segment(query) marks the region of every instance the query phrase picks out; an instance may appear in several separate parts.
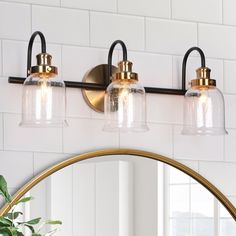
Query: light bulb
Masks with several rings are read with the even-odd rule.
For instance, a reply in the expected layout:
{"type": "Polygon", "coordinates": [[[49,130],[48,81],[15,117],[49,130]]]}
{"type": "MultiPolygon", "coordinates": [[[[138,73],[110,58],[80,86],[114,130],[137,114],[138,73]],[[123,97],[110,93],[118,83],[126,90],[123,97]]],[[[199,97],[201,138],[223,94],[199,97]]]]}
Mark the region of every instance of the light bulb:
{"type": "Polygon", "coordinates": [[[51,65],[51,56],[48,54],[38,54],[37,59],[38,65],[31,68],[31,74],[27,78],[24,83],[23,88],[22,111],[22,119],[21,126],[32,127],[47,127],[51,126],[55,127],[59,127],[67,125],[65,118],[65,111],[66,107],[65,98],[65,84],[61,79],[57,77],[57,69],[51,65]],[[46,62],[49,64],[42,64],[46,62]]]}
{"type": "Polygon", "coordinates": [[[120,108],[118,111],[118,121],[121,125],[124,121],[124,117],[126,117],[127,121],[127,127],[131,127],[132,123],[134,120],[133,103],[133,94],[129,92],[129,88],[127,87],[122,89],[121,90],[121,91],[118,98],[119,100],[120,108]]]}
{"type": "Polygon", "coordinates": [[[103,130],[108,131],[121,131],[125,132],[132,131],[147,131],[148,129],[146,122],[146,102],[145,91],[142,85],[138,81],[137,74],[131,71],[132,63],[128,61],[123,61],[119,63],[120,72],[116,73],[116,77],[114,78],[112,82],[107,88],[106,92],[104,105],[105,115],[105,124],[103,130]]]}
{"type": "Polygon", "coordinates": [[[182,134],[189,135],[218,135],[227,134],[227,131],[225,129],[224,104],[224,100],[223,95],[220,90],[216,88],[216,83],[214,79],[210,79],[210,68],[199,68],[197,71],[197,79],[191,81],[191,88],[186,92],[184,102],[184,122],[182,134]]]}
{"type": "Polygon", "coordinates": [[[201,93],[199,100],[200,98],[200,103],[204,106],[207,104],[208,100],[208,98],[204,90],[202,93],[202,95],[201,93]]]}
{"type": "Polygon", "coordinates": [[[49,86],[48,85],[47,78],[42,78],[39,83],[41,84],[37,90],[36,93],[36,105],[35,103],[36,109],[36,119],[38,119],[39,120],[44,114],[41,113],[44,112],[46,113],[45,114],[46,119],[49,120],[52,118],[52,88],[49,86]],[[42,108],[43,107],[45,107],[45,110],[43,112],[42,108]]]}
{"type": "Polygon", "coordinates": [[[200,127],[212,127],[213,123],[212,110],[212,100],[210,96],[208,96],[208,89],[200,89],[201,93],[200,92],[200,97],[197,99],[199,99],[199,103],[197,107],[197,122],[198,122],[197,126],[200,127]]]}

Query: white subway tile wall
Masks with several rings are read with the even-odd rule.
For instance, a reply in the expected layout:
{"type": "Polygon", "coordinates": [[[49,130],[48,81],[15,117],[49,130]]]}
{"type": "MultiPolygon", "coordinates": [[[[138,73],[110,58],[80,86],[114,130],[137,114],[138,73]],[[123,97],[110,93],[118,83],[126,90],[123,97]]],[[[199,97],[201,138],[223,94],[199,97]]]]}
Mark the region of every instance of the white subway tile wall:
{"type": "Polygon", "coordinates": [[[85,11],[70,9],[59,8],[39,6],[32,6],[32,31],[39,30],[45,33],[48,42],[77,45],[84,45],[89,46],[89,12],[85,11]]]}
{"type": "MultiPolygon", "coordinates": [[[[235,12],[236,6],[235,0],[202,0],[198,1],[190,0],[137,0],[103,0],[99,1],[85,0],[40,0],[0,0],[0,158],[1,162],[0,173],[6,175],[12,189],[18,189],[22,184],[40,171],[76,153],[104,148],[127,147],[153,151],[178,160],[191,167],[207,178],[232,199],[236,199],[236,189],[233,181],[236,171],[236,150],[235,146],[236,126],[236,20],[235,12]],[[48,52],[52,54],[54,63],[59,67],[60,76],[65,80],[81,81],[87,71],[98,64],[103,64],[107,62],[107,55],[110,44],[117,39],[121,39],[127,44],[129,59],[134,62],[134,70],[139,73],[140,81],[146,86],[151,86],[180,88],[181,82],[181,67],[183,55],[190,46],[201,46],[207,56],[207,64],[212,70],[212,78],[216,79],[218,86],[224,93],[226,101],[226,122],[229,135],[225,137],[189,137],[180,135],[181,127],[183,120],[183,96],[174,96],[147,94],[147,118],[150,131],[144,134],[132,134],[104,133],[102,129],[104,116],[93,111],[85,104],[80,90],[67,88],[67,116],[69,127],[61,129],[52,128],[44,129],[22,128],[18,126],[21,116],[21,85],[8,84],[7,76],[26,76],[26,56],[27,44],[31,33],[36,30],[44,32],[48,45],[48,52]]],[[[188,63],[187,72],[187,81],[195,77],[195,69],[200,66],[200,57],[194,52],[188,63]]],[[[114,54],[114,64],[123,57],[119,47],[114,54]]],[[[34,55],[40,51],[40,45],[37,40],[34,50],[34,55]]]]}
{"type": "Polygon", "coordinates": [[[31,29],[31,6],[29,5],[23,4],[19,4],[4,2],[0,1],[0,35],[1,39],[10,39],[23,40],[27,40],[30,35],[31,29]]]}
{"type": "Polygon", "coordinates": [[[197,23],[190,23],[181,21],[169,20],[158,19],[152,18],[146,18],[146,47],[147,51],[152,52],[164,53],[169,54],[176,54],[181,55],[185,53],[188,48],[194,45],[197,45],[197,23]]]}
{"type": "Polygon", "coordinates": [[[139,0],[128,0],[130,1],[123,0],[119,0],[118,3],[118,12],[120,13],[136,15],[148,16],[157,17],[170,18],[171,12],[170,1],[164,0],[145,0],[147,1],[139,0]]]}
{"type": "Polygon", "coordinates": [[[112,42],[117,39],[121,39],[125,41],[129,49],[138,50],[144,50],[145,38],[144,17],[130,16],[115,14],[110,14],[99,12],[90,12],[90,32],[91,46],[100,47],[109,47],[112,42]]]}
{"type": "Polygon", "coordinates": [[[93,10],[105,12],[116,12],[116,4],[117,6],[116,0],[101,0],[97,1],[91,0],[83,1],[85,0],[61,0],[61,6],[64,7],[74,8],[83,9],[93,10]]]}
{"type": "Polygon", "coordinates": [[[172,16],[174,19],[178,19],[201,22],[214,23],[222,23],[222,1],[220,0],[197,0],[199,1],[191,0],[172,0],[172,16]]]}

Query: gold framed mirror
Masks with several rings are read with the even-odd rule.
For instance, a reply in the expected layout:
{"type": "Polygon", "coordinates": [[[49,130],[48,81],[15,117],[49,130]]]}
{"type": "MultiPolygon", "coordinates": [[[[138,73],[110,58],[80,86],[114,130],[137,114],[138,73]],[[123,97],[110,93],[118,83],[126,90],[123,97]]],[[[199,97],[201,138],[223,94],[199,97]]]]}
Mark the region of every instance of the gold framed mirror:
{"type": "Polygon", "coordinates": [[[146,159],[150,159],[162,163],[166,164],[168,166],[173,167],[182,172],[183,172],[193,179],[198,183],[204,187],[222,204],[232,217],[236,221],[236,209],[230,201],[224,195],[221,191],[220,191],[212,184],[206,179],[195,171],[188,167],[174,160],[156,153],[149,152],[140,150],[130,149],[106,149],[104,150],[99,150],[85,153],[74,156],[66,160],[59,163],[44,171],[24,185],[22,188],[17,191],[13,198],[12,203],[3,207],[0,211],[1,216],[9,212],[12,206],[33,188],[39,184],[48,177],[55,173],[59,173],[58,171],[77,163],[87,160],[92,159],[99,157],[122,156],[141,157],[146,159]]]}

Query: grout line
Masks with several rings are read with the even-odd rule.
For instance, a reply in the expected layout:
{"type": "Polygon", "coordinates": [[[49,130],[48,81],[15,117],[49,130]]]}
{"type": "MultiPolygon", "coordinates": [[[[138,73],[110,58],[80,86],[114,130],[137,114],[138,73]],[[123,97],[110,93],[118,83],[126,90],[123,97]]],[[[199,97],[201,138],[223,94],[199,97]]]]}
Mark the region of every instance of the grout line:
{"type": "Polygon", "coordinates": [[[61,139],[61,143],[62,147],[61,148],[61,152],[64,153],[64,127],[61,127],[61,135],[62,135],[61,139]]]}
{"type": "MultiPolygon", "coordinates": [[[[86,45],[65,43],[61,43],[50,41],[47,43],[52,46],[59,46],[72,47],[90,49],[97,49],[106,50],[110,47],[102,46],[96,46],[90,45],[92,46],[86,45]]],[[[143,53],[160,56],[172,56],[181,57],[185,54],[170,53],[164,52],[153,51],[138,49],[129,49],[130,52],[134,52],[143,53]]],[[[206,59],[217,60],[236,61],[236,58],[234,59],[229,58],[217,57],[206,56],[206,59]]],[[[2,41],[10,41],[20,43],[28,43],[28,40],[17,39],[7,38],[2,38],[2,41]]],[[[194,58],[199,57],[198,55],[194,55],[194,54],[190,56],[190,58],[194,58]]],[[[38,41],[36,41],[36,44],[40,42],[38,41]]]]}
{"type": "Polygon", "coordinates": [[[147,48],[147,24],[146,17],[144,17],[144,48],[145,52],[147,48]]]}
{"type": "Polygon", "coordinates": [[[91,47],[91,11],[89,11],[89,47],[91,47]]]}
{"type": "Polygon", "coordinates": [[[172,133],[172,158],[175,159],[175,150],[174,139],[175,141],[174,134],[175,134],[174,130],[175,126],[173,125],[171,125],[172,133]]]}
{"type": "Polygon", "coordinates": [[[4,65],[3,60],[4,62],[3,53],[3,41],[2,40],[0,41],[1,43],[0,47],[1,45],[1,56],[0,54],[1,58],[1,75],[3,78],[4,70],[4,65]]]}
{"type": "MultiPolygon", "coordinates": [[[[227,164],[231,164],[236,165],[236,161],[221,160],[209,160],[203,159],[195,160],[197,159],[193,160],[195,159],[189,159],[187,160],[199,161],[199,166],[200,168],[200,163],[210,163],[208,162],[212,163],[216,163],[219,164],[220,163],[227,164]]],[[[180,159],[179,157],[178,159],[180,159]]]]}
{"type": "MultiPolygon", "coordinates": [[[[171,126],[171,125],[176,126],[182,126],[183,124],[184,123],[172,122],[174,123],[168,122],[159,121],[147,120],[147,123],[150,124],[158,125],[171,126]]],[[[67,116],[67,119],[78,120],[86,120],[90,119],[91,120],[95,120],[99,121],[103,120],[103,118],[91,117],[87,117],[71,116],[67,116]]],[[[8,112],[0,111],[4,114],[15,115],[21,115],[21,113],[17,112],[8,112]]],[[[231,127],[233,126],[229,127],[228,126],[226,127],[228,130],[232,130],[235,131],[236,129],[236,127],[231,127]]],[[[59,129],[57,128],[51,128],[54,129],[59,129]]],[[[62,152],[57,152],[60,153],[62,152]]],[[[166,96],[165,94],[164,96],[166,96]]],[[[64,129],[66,129],[65,127],[64,129]]],[[[70,127],[70,124],[69,125],[70,127]]]]}
{"type": "Polygon", "coordinates": [[[35,176],[35,153],[34,152],[32,153],[33,155],[32,159],[33,157],[33,169],[32,167],[33,171],[33,176],[35,176]]]}
{"type": "Polygon", "coordinates": [[[224,5],[223,0],[221,0],[221,9],[222,7],[221,12],[221,24],[224,25],[224,5]]]}
{"type": "Polygon", "coordinates": [[[28,2],[22,2],[15,0],[0,0],[1,3],[8,3],[12,4],[25,5],[34,4],[32,5],[47,7],[60,7],[60,5],[56,4],[52,5],[44,4],[43,2],[41,5],[39,0],[38,2],[40,3],[33,2],[35,3],[30,2],[32,3],[28,2]]]}
{"type": "Polygon", "coordinates": [[[64,68],[63,61],[63,45],[60,45],[60,51],[61,55],[60,60],[60,66],[59,70],[61,74],[61,78],[65,77],[64,76],[63,71],[64,71],[63,68],[64,68]]]}
{"type": "Polygon", "coordinates": [[[171,72],[172,79],[171,77],[172,83],[172,88],[174,88],[174,57],[172,55],[171,65],[172,74],[171,72]]]}
{"type": "MultiPolygon", "coordinates": [[[[61,4],[57,5],[38,4],[33,3],[33,4],[30,5],[33,5],[45,7],[57,8],[61,9],[61,8],[65,9],[82,11],[86,11],[90,10],[94,12],[107,14],[111,14],[123,16],[140,17],[144,17],[145,15],[134,14],[130,13],[124,13],[116,11],[105,11],[93,9],[85,8],[79,8],[64,6],[62,8],[61,4]]],[[[172,18],[174,17],[172,16],[171,17],[171,20],[169,16],[165,17],[153,16],[147,16],[145,17],[162,20],[176,21],[186,23],[198,23],[215,25],[222,26],[236,27],[236,25],[234,24],[223,24],[223,18],[222,21],[222,23],[211,22],[203,21],[197,21],[185,19],[172,18]]],[[[14,4],[13,3],[24,5],[28,5],[30,4],[14,1],[9,1],[5,0],[4,2],[10,3],[14,4]]],[[[222,9],[222,19],[224,16],[223,11],[223,6],[222,9]]],[[[172,15],[172,6],[171,7],[171,16],[172,15]]],[[[171,0],[170,0],[171,2],[173,1],[171,0]]]]}
{"type": "Polygon", "coordinates": [[[172,0],[168,0],[170,1],[170,19],[173,19],[173,7],[172,9],[173,5],[173,4],[172,0]]]}
{"type": "Polygon", "coordinates": [[[199,24],[197,22],[197,45],[199,48],[199,24]]]}
{"type": "MultiPolygon", "coordinates": [[[[61,139],[61,143],[62,147],[61,148],[61,152],[64,153],[64,128],[62,125],[61,130],[61,137],[62,135],[61,139]]],[[[62,46],[61,47],[61,61],[60,59],[61,67],[61,74],[63,73],[62,70],[63,72],[62,67],[63,67],[62,64],[63,64],[62,57],[63,53],[62,46]]],[[[67,96],[65,99],[65,119],[67,122],[67,118],[66,114],[67,110],[67,96]]],[[[66,94],[66,89],[68,88],[65,88],[65,96],[66,94]]]]}
{"type": "Polygon", "coordinates": [[[30,8],[30,17],[31,25],[31,29],[30,30],[32,36],[33,28],[33,18],[32,13],[33,15],[33,8],[31,3],[30,8]]]}
{"type": "Polygon", "coordinates": [[[226,161],[226,147],[225,149],[226,143],[226,135],[224,135],[223,138],[223,160],[226,161]]]}
{"type": "Polygon", "coordinates": [[[119,130],[118,135],[118,147],[121,148],[121,134],[119,130]]]}
{"type": "MultiPolygon", "coordinates": [[[[33,3],[32,5],[40,6],[45,7],[55,8],[72,10],[85,11],[91,10],[91,11],[99,13],[118,15],[123,16],[139,17],[143,17],[146,15],[128,13],[124,13],[115,11],[105,11],[93,9],[85,8],[78,8],[66,6],[55,5],[39,4],[33,3]]],[[[209,24],[221,26],[227,26],[236,27],[236,25],[234,24],[225,24],[213,22],[201,21],[196,21],[192,20],[184,19],[173,18],[173,15],[171,19],[170,20],[170,16],[165,17],[155,16],[147,16],[145,17],[162,20],[176,21],[186,23],[196,23],[209,24]]],[[[24,5],[29,5],[29,4],[16,1],[9,1],[5,0],[4,3],[6,2],[9,3],[14,3],[24,5]]]]}
{"type": "Polygon", "coordinates": [[[225,84],[226,80],[225,82],[226,79],[225,74],[225,61],[223,58],[223,63],[222,67],[223,73],[223,91],[225,95],[226,88],[225,84]]]}
{"type": "MultiPolygon", "coordinates": [[[[109,49],[109,46],[98,46],[90,45],[92,46],[87,45],[75,44],[65,43],[61,43],[50,41],[49,40],[48,45],[57,46],[74,47],[79,48],[92,49],[96,49],[105,50],[109,49]]],[[[144,53],[153,55],[162,56],[172,56],[181,57],[183,56],[185,52],[183,52],[183,54],[171,53],[145,50],[141,49],[129,49],[130,52],[144,53]]],[[[236,61],[236,57],[235,59],[230,58],[216,57],[206,56],[206,59],[217,60],[236,61]]],[[[9,41],[21,43],[28,43],[28,40],[16,39],[6,38],[2,38],[2,41],[9,41]]],[[[190,56],[190,58],[194,58],[199,57],[198,55],[194,55],[194,54],[190,56]]],[[[39,41],[36,41],[36,43],[39,43],[39,41]]]]}

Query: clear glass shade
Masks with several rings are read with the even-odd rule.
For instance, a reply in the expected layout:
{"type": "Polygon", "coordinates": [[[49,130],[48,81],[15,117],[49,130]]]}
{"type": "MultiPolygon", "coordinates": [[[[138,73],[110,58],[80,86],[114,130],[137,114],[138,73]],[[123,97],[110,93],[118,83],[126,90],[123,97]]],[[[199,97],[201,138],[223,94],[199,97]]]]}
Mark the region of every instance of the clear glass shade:
{"type": "Polygon", "coordinates": [[[148,129],[146,122],[146,97],[144,88],[135,80],[114,80],[108,87],[106,91],[104,108],[105,112],[105,124],[103,130],[108,131],[125,131],[123,132],[130,131],[147,131],[148,129]]]}
{"type": "Polygon", "coordinates": [[[224,99],[223,95],[220,90],[215,87],[204,87],[197,89],[191,88],[186,92],[184,102],[184,125],[183,129],[182,134],[189,135],[223,135],[228,133],[225,129],[225,110],[224,99]]]}
{"type": "Polygon", "coordinates": [[[47,126],[45,127],[52,126],[58,127],[66,125],[65,114],[66,104],[65,99],[65,85],[63,81],[57,77],[47,77],[43,75],[33,74],[28,77],[25,81],[23,87],[22,113],[22,120],[20,124],[22,126],[27,126],[34,127],[41,126],[39,127],[47,126]]]}

